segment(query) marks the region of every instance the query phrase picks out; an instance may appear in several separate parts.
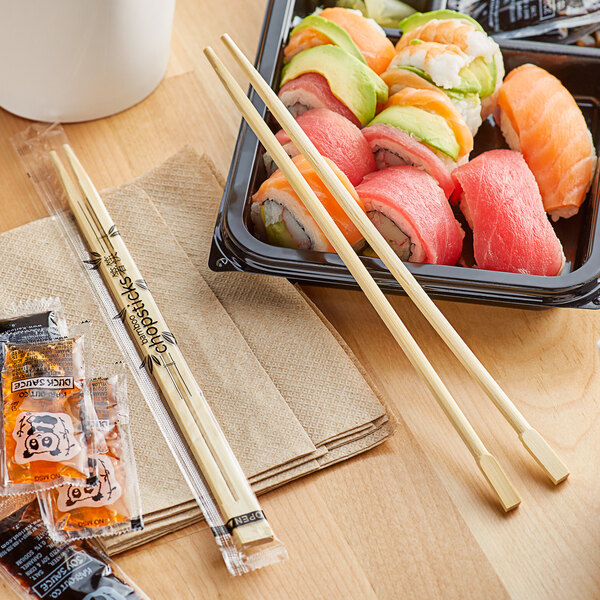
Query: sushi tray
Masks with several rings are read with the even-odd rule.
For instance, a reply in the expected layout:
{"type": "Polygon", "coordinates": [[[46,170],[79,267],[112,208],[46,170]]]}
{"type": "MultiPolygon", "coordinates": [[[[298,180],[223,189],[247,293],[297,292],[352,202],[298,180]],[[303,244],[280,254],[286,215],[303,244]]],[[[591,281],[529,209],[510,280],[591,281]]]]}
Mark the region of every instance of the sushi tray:
{"type": "MultiPolygon", "coordinates": [[[[541,275],[475,267],[473,234],[458,206],[452,206],[453,215],[465,232],[460,259],[452,264],[430,264],[406,262],[408,268],[428,293],[435,298],[525,307],[573,307],[594,309],[600,307],[600,189],[597,168],[584,201],[576,215],[552,222],[553,236],[564,254],[563,265],[556,275],[541,275]]],[[[351,288],[358,286],[340,258],[332,252],[278,246],[267,243],[252,214],[252,200],[269,176],[263,148],[244,121],[240,129],[213,236],[209,265],[213,271],[238,271],[279,276],[302,283],[351,288]]],[[[520,40],[499,42],[506,73],[530,62],[556,77],[573,96],[583,115],[597,155],[600,141],[600,52],[594,49],[520,40]]],[[[284,51],[290,31],[301,19],[311,14],[321,3],[304,0],[271,0],[268,6],[255,64],[267,82],[278,92],[284,65],[284,51]]],[[[484,119],[475,136],[469,164],[477,164],[473,159],[491,150],[508,148],[503,134],[492,118],[484,119]]],[[[361,259],[377,283],[386,292],[403,293],[402,289],[376,255],[362,252],[361,259]]],[[[280,129],[255,93],[251,92],[251,100],[275,132],[280,129]]],[[[386,36],[395,44],[402,34],[399,29],[385,29],[386,36]]],[[[436,10],[440,5],[424,2],[421,10],[436,10]]],[[[487,168],[487,163],[480,168],[491,174],[494,167],[487,168]]]]}

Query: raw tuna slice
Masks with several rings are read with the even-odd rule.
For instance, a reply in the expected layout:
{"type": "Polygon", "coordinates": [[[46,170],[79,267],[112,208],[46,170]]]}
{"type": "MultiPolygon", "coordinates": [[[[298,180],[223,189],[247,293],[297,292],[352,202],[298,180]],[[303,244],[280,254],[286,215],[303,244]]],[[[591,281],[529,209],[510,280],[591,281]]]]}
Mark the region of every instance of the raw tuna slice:
{"type": "Polygon", "coordinates": [[[409,262],[455,265],[461,255],[464,232],[455,218],[443,192],[432,177],[423,171],[411,166],[399,166],[388,168],[369,174],[356,189],[365,206],[368,216],[401,259],[409,262]]]}
{"type": "Polygon", "coordinates": [[[301,75],[283,85],[280,89],[278,96],[292,114],[296,118],[312,108],[327,108],[343,116],[360,128],[361,123],[351,110],[339,99],[332,93],[326,78],[318,73],[310,72],[301,75]]]}
{"type": "Polygon", "coordinates": [[[408,165],[416,167],[431,175],[437,182],[448,199],[454,190],[454,184],[451,176],[443,161],[430,149],[401,129],[385,124],[374,124],[361,131],[369,144],[374,155],[377,168],[382,169],[392,166],[408,165]]]}
{"type": "MultiPolygon", "coordinates": [[[[319,152],[324,156],[332,160],[346,175],[353,185],[358,185],[366,175],[376,169],[374,158],[369,145],[359,129],[351,122],[339,114],[327,109],[322,108],[309,110],[298,118],[297,122],[311,140],[319,152]]],[[[298,151],[285,132],[281,130],[276,137],[291,157],[297,155],[298,151]]]]}
{"type": "Polygon", "coordinates": [[[483,269],[551,276],[560,274],[564,266],[565,259],[561,245],[546,215],[535,178],[520,153],[509,150],[493,150],[483,154],[452,172],[460,196],[460,207],[473,231],[474,256],[478,267],[483,269]]]}

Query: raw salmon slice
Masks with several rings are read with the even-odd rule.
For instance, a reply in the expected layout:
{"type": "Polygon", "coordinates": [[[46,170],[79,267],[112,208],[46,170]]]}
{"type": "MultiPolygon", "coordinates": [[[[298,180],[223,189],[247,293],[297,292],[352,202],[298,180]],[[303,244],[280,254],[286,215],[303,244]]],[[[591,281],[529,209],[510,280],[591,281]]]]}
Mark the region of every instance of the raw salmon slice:
{"type": "Polygon", "coordinates": [[[557,78],[537,66],[526,64],[511,71],[505,79],[499,93],[500,123],[504,135],[510,147],[521,151],[538,184],[545,209],[555,221],[561,217],[567,218],[577,213],[591,184],[596,164],[596,154],[591,136],[582,113],[573,97],[557,78]]]}

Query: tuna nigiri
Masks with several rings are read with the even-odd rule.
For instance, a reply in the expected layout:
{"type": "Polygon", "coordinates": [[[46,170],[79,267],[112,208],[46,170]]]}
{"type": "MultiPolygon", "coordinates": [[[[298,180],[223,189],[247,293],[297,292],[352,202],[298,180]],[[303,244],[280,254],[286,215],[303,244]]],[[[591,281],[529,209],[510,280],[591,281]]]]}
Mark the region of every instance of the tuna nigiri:
{"type": "MultiPolygon", "coordinates": [[[[256,230],[271,244],[291,248],[309,249],[326,252],[334,252],[333,248],[282,173],[278,170],[260,186],[259,190],[252,197],[251,217],[256,230]]],[[[334,220],[348,241],[357,248],[362,247],[363,237],[330,193],[303,156],[299,155],[292,159],[300,172],[334,220]]],[[[325,158],[341,181],[364,211],[364,206],[347,177],[329,159],[325,158]]]]}
{"type": "Polygon", "coordinates": [[[557,78],[537,66],[526,64],[511,71],[505,79],[499,93],[500,125],[505,138],[511,148],[521,151],[538,184],[545,209],[554,220],[570,217],[577,213],[591,184],[596,164],[596,153],[591,136],[582,113],[573,97],[557,78]]]}
{"type": "MultiPolygon", "coordinates": [[[[297,118],[297,122],[311,140],[319,152],[324,156],[332,160],[348,178],[353,185],[358,185],[365,175],[376,169],[374,158],[370,147],[359,128],[339,114],[326,109],[313,109],[297,118]]],[[[276,137],[290,156],[298,155],[298,150],[285,132],[281,130],[276,137]]]]}
{"type": "Polygon", "coordinates": [[[473,231],[474,256],[477,266],[482,269],[551,276],[560,274],[565,263],[562,247],[544,211],[536,181],[521,154],[510,150],[494,150],[483,153],[465,165],[457,168],[452,174],[460,199],[460,207],[473,231]]]}
{"type": "Polygon", "coordinates": [[[369,174],[356,189],[365,206],[367,214],[377,228],[402,260],[419,263],[455,265],[461,255],[463,232],[437,182],[425,172],[410,166],[391,167],[369,174]]]}

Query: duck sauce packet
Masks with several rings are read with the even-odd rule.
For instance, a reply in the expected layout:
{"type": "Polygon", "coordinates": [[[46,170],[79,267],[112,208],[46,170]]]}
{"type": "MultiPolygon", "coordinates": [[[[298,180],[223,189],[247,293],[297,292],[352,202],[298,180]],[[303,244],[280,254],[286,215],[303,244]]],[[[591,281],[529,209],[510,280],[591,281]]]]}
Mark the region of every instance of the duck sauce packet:
{"type": "Polygon", "coordinates": [[[19,597],[28,600],[32,598],[47,600],[149,600],[146,594],[119,570],[91,540],[79,540],[68,543],[56,543],[51,539],[40,518],[38,503],[34,500],[0,521],[0,573],[19,597]]]}
{"type": "Polygon", "coordinates": [[[2,448],[3,452],[2,468],[3,492],[9,494],[38,490],[65,482],[84,483],[94,481],[93,469],[88,459],[89,447],[93,442],[89,424],[89,399],[85,380],[84,335],[44,342],[22,343],[8,342],[4,344],[4,364],[2,372],[3,424],[2,448]]]}
{"type": "Polygon", "coordinates": [[[52,538],[58,541],[104,535],[110,535],[143,528],[140,496],[129,428],[126,381],[125,375],[118,374],[108,378],[99,378],[89,381],[96,418],[94,423],[96,453],[91,457],[98,469],[98,480],[95,485],[81,486],[68,484],[39,493],[38,497],[42,516],[52,538]]]}

